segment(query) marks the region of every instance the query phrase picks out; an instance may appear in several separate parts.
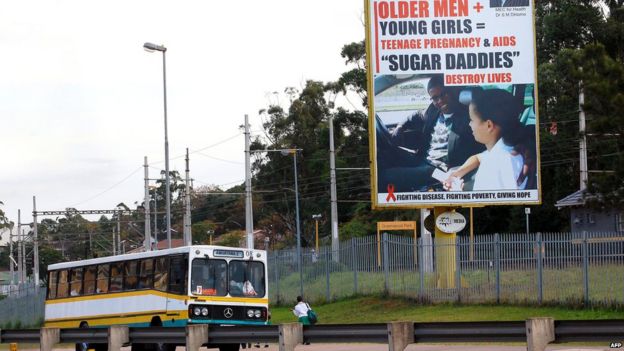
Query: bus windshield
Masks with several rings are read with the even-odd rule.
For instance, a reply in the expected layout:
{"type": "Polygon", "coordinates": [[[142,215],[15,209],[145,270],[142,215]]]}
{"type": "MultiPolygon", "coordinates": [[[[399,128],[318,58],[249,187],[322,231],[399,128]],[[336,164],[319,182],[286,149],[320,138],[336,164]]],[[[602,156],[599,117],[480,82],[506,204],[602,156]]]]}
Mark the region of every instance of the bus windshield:
{"type": "Polygon", "coordinates": [[[226,283],[227,269],[227,264],[225,260],[217,260],[211,259],[195,258],[192,263],[191,276],[191,292],[196,295],[202,295],[223,296],[227,295],[227,287],[226,283]]]}
{"type": "Polygon", "coordinates": [[[230,261],[229,264],[224,260],[201,258],[195,258],[192,263],[191,274],[191,292],[195,295],[222,296],[226,296],[229,291],[230,296],[241,297],[264,297],[265,293],[265,281],[264,266],[262,262],[246,261],[230,261]]]}
{"type": "Polygon", "coordinates": [[[264,266],[262,262],[250,261],[231,261],[229,264],[229,292],[231,296],[262,297],[265,295],[265,285],[264,266]]]}

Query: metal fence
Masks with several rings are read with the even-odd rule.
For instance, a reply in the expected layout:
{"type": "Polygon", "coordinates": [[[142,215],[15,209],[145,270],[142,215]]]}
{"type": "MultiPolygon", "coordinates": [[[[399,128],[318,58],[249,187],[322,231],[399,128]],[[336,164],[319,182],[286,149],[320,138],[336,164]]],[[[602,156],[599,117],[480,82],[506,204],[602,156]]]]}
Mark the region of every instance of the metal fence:
{"type": "Polygon", "coordinates": [[[0,329],[4,329],[30,327],[38,327],[43,320],[45,295],[46,289],[43,287],[36,287],[34,283],[26,283],[22,284],[7,286],[6,297],[0,301],[0,329]]]}
{"type": "MultiPolygon", "coordinates": [[[[416,245],[411,237],[383,234],[379,243],[376,236],[362,237],[341,242],[338,251],[332,252],[330,247],[321,247],[318,253],[305,249],[302,258],[303,291],[308,300],[318,302],[330,301],[354,295],[381,293],[432,302],[458,301],[468,303],[527,303],[532,304],[549,303],[573,305],[613,306],[624,305],[624,233],[535,233],[531,234],[503,234],[479,235],[471,242],[469,237],[459,236],[454,244],[437,239],[419,238],[416,245]],[[443,255],[448,262],[442,261],[443,255]]],[[[269,252],[270,296],[272,302],[291,304],[300,291],[295,249],[269,252]]]]}
{"type": "MultiPolygon", "coordinates": [[[[417,299],[426,302],[503,303],[527,303],[531,304],[550,303],[585,306],[624,306],[624,233],[538,233],[534,234],[507,234],[477,235],[472,243],[466,236],[458,236],[454,244],[428,237],[419,238],[415,245],[411,237],[383,234],[379,243],[376,236],[360,237],[341,242],[337,251],[331,251],[331,247],[321,247],[318,253],[306,248],[302,254],[303,289],[307,300],[314,302],[325,302],[351,296],[383,293],[417,299]],[[443,262],[440,258],[442,252],[450,262],[443,262]]],[[[0,301],[0,329],[38,325],[43,318],[44,310],[45,288],[36,289],[32,283],[14,287],[9,296],[0,301]]],[[[271,303],[292,304],[299,293],[300,283],[295,248],[269,252],[269,290],[271,303]]]]}

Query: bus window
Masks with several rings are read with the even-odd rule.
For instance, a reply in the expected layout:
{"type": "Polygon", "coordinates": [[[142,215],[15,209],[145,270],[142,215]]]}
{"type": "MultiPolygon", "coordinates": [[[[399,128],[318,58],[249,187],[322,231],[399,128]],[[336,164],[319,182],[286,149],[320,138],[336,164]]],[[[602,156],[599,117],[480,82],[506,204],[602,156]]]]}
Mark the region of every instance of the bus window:
{"type": "Polygon", "coordinates": [[[124,286],[124,290],[135,290],[137,287],[138,279],[137,275],[138,261],[129,261],[125,263],[125,268],[124,279],[125,277],[124,286]]]}
{"type": "Polygon", "coordinates": [[[70,289],[70,296],[78,296],[82,295],[82,284],[83,268],[81,267],[79,268],[75,268],[71,270],[70,289]]]}
{"type": "Polygon", "coordinates": [[[93,266],[89,266],[85,268],[84,275],[84,294],[87,295],[93,294],[95,292],[96,280],[97,268],[94,264],[93,266]]]}
{"type": "Polygon", "coordinates": [[[197,258],[192,261],[191,276],[191,293],[198,295],[204,295],[225,296],[227,293],[227,264],[225,260],[212,260],[197,258]]]}
{"type": "Polygon", "coordinates": [[[58,271],[50,271],[48,275],[49,276],[48,281],[48,295],[47,299],[52,299],[56,298],[56,288],[57,281],[58,271]]]}
{"type": "Polygon", "coordinates": [[[59,298],[63,298],[68,296],[68,290],[69,286],[68,281],[68,271],[66,270],[62,270],[60,271],[59,272],[58,282],[57,293],[57,297],[59,298]]]}
{"type": "Polygon", "coordinates": [[[265,294],[265,285],[264,266],[262,262],[234,261],[229,262],[229,292],[231,296],[263,297],[265,294]]]}
{"type": "Polygon", "coordinates": [[[156,259],[154,278],[154,287],[155,289],[163,292],[167,291],[168,273],[168,261],[167,257],[162,257],[156,259]]]}
{"type": "Polygon", "coordinates": [[[122,261],[117,263],[112,263],[110,271],[110,285],[109,292],[118,292],[122,290],[123,278],[123,265],[122,261]]]}
{"type": "Polygon", "coordinates": [[[184,256],[175,256],[171,258],[170,269],[169,292],[180,294],[186,294],[186,281],[188,266],[188,259],[184,256]]]}
{"type": "Polygon", "coordinates": [[[97,285],[96,292],[99,293],[106,293],[108,292],[109,282],[109,267],[108,263],[103,265],[98,265],[97,285]]]}
{"type": "Polygon", "coordinates": [[[139,289],[151,289],[153,284],[153,259],[145,259],[140,261],[139,285],[138,286],[139,289]]]}

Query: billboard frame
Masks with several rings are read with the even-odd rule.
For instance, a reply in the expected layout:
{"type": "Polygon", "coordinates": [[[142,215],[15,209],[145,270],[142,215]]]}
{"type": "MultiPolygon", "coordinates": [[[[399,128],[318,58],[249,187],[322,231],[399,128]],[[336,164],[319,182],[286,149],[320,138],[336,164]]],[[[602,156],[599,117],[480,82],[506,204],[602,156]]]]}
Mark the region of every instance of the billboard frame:
{"type": "MultiPolygon", "coordinates": [[[[449,202],[407,203],[378,203],[378,184],[377,143],[375,129],[375,111],[374,76],[372,63],[371,26],[371,3],[377,0],[364,0],[365,28],[365,42],[367,74],[369,146],[369,154],[371,185],[371,209],[376,210],[411,209],[419,209],[439,207],[460,208],[470,208],[490,206],[503,206],[507,205],[524,206],[541,205],[543,201],[541,181],[541,168],[539,114],[539,95],[537,71],[537,55],[535,7],[535,0],[529,0],[531,11],[533,54],[533,74],[534,94],[535,124],[535,134],[537,186],[537,201],[493,202],[476,201],[467,203],[449,202]]],[[[428,0],[432,2],[437,0],[428,0]]]]}

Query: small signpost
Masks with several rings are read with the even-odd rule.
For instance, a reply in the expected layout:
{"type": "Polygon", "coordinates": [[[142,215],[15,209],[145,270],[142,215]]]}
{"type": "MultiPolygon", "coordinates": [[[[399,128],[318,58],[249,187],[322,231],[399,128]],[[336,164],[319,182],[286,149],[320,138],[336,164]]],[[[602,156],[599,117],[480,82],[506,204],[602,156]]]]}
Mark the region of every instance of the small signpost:
{"type": "Polygon", "coordinates": [[[392,221],[390,222],[377,222],[377,258],[378,266],[382,265],[381,264],[381,231],[388,231],[409,230],[413,230],[414,261],[416,264],[417,260],[417,221],[392,221]]]}

